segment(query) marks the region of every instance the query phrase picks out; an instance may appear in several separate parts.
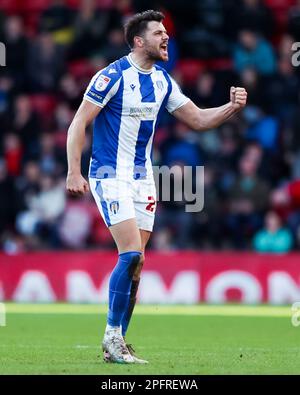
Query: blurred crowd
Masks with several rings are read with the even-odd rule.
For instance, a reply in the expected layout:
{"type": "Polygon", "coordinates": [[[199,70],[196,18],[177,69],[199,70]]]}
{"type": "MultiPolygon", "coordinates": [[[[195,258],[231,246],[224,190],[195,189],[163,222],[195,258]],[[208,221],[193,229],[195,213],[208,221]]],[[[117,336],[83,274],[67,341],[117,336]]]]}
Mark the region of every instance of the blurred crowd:
{"type": "MultiPolygon", "coordinates": [[[[171,201],[158,203],[154,233],[150,245],[153,249],[251,249],[256,251],[281,253],[300,248],[300,68],[292,65],[292,44],[300,40],[300,0],[160,0],[33,0],[26,2],[18,0],[0,0],[0,41],[6,45],[6,66],[0,68],[0,246],[8,255],[30,250],[68,248],[112,248],[113,241],[99,214],[90,194],[78,199],[65,194],[65,180],[67,168],[65,144],[68,128],[88,83],[93,74],[111,62],[127,54],[129,50],[124,41],[122,25],[131,14],[148,9],[160,9],[166,16],[164,23],[170,36],[169,49],[170,60],[163,66],[173,75],[186,95],[202,108],[219,106],[228,101],[230,86],[244,86],[248,92],[248,105],[243,111],[215,130],[195,133],[166,113],[155,137],[153,157],[155,165],[178,166],[204,166],[204,210],[192,214],[185,211],[185,201],[176,199],[176,190],[171,201]]],[[[88,172],[92,132],[89,126],[82,158],[82,169],[85,177],[88,172]]],[[[200,181],[194,176],[192,180],[194,186],[200,181]]],[[[173,175],[180,179],[182,171],[173,175]]]]}

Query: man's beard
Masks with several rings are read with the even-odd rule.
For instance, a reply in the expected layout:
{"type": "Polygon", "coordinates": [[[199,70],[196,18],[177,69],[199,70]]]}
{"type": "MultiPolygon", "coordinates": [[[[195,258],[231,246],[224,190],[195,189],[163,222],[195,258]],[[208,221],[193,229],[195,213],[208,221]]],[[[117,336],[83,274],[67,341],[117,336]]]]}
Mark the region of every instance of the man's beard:
{"type": "Polygon", "coordinates": [[[161,54],[159,50],[155,49],[154,49],[150,47],[149,49],[146,49],[146,55],[149,60],[152,61],[156,62],[157,61],[166,61],[169,59],[165,59],[161,54]]]}

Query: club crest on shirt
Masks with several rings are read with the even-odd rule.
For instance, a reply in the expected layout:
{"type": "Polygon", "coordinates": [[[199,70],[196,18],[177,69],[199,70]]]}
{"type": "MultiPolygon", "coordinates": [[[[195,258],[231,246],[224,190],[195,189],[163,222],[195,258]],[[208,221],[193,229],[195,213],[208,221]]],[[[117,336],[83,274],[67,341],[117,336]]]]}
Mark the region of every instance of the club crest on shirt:
{"type": "Polygon", "coordinates": [[[112,79],[104,75],[100,75],[96,81],[95,85],[95,89],[98,91],[104,91],[111,80],[112,79]]]}
{"type": "Polygon", "coordinates": [[[164,86],[162,81],[160,80],[159,80],[157,81],[156,82],[157,87],[159,90],[163,90],[163,86],[164,86]]]}
{"type": "Polygon", "coordinates": [[[117,201],[112,201],[110,204],[110,210],[113,214],[117,214],[117,213],[119,209],[119,202],[117,201]]]}

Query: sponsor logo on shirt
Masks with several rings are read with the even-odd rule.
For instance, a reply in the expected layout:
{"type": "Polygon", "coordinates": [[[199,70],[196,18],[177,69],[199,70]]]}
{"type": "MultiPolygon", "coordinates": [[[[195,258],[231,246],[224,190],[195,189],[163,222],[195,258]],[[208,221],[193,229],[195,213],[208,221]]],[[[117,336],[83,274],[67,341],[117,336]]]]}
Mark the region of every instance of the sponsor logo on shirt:
{"type": "Polygon", "coordinates": [[[96,100],[102,103],[104,99],[103,97],[99,95],[92,91],[89,91],[87,94],[87,95],[92,97],[93,98],[98,99],[96,100]]]}
{"type": "Polygon", "coordinates": [[[136,117],[146,117],[153,116],[154,112],[154,108],[152,107],[130,107],[129,110],[129,116],[136,117]]]}

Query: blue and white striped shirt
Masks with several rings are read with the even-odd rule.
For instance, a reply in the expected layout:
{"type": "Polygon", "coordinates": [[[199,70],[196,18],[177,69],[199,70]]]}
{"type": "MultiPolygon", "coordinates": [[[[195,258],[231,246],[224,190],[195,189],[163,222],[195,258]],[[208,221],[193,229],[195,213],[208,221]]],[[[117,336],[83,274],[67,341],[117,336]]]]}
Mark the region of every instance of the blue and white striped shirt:
{"type": "Polygon", "coordinates": [[[89,101],[103,108],[95,119],[94,124],[92,153],[89,176],[95,178],[120,177],[124,178],[145,179],[152,177],[151,151],[155,128],[165,108],[171,113],[190,100],[183,94],[177,84],[164,69],[156,65],[150,70],[144,70],[134,63],[130,54],[99,71],[92,79],[84,95],[84,99],[89,101]]]}

